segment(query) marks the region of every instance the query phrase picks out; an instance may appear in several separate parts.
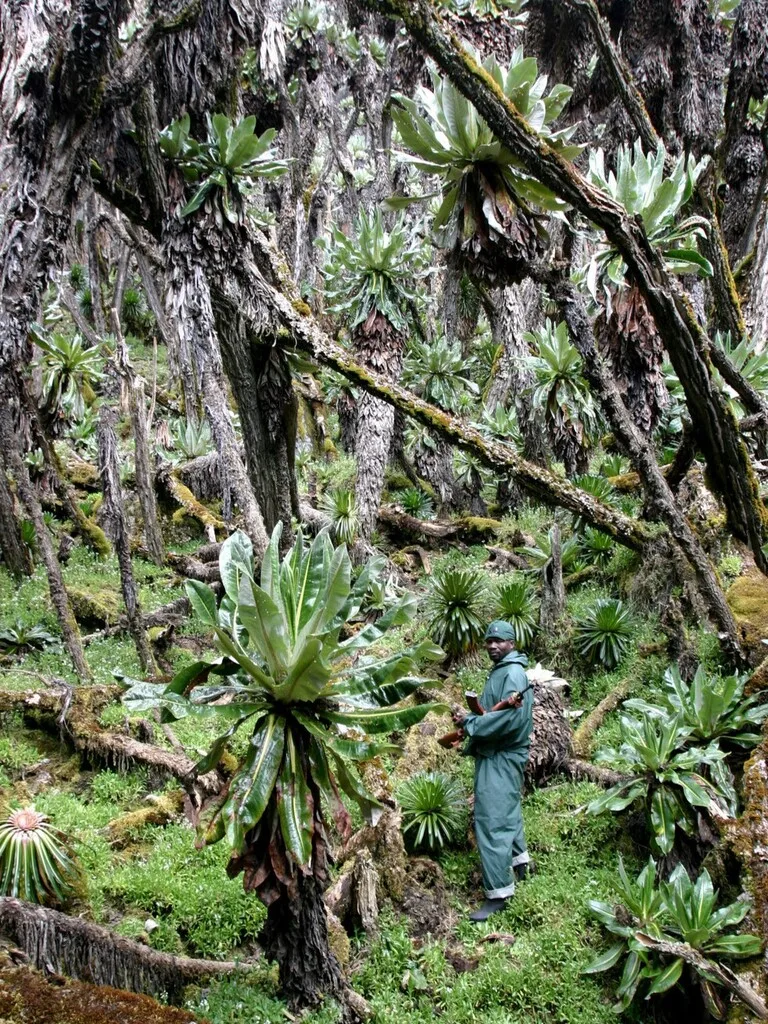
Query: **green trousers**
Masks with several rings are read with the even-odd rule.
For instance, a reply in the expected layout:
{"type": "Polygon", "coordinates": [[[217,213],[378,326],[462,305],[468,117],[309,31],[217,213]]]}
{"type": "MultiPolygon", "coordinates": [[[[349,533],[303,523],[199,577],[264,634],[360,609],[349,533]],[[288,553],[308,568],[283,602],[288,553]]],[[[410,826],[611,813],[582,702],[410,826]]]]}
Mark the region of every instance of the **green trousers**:
{"type": "Polygon", "coordinates": [[[529,861],[523,826],[521,802],[525,765],[529,756],[526,751],[500,751],[488,756],[477,756],[475,767],[475,797],[474,812],[475,834],[482,865],[484,890],[487,898],[506,898],[514,892],[514,867],[529,861]]]}

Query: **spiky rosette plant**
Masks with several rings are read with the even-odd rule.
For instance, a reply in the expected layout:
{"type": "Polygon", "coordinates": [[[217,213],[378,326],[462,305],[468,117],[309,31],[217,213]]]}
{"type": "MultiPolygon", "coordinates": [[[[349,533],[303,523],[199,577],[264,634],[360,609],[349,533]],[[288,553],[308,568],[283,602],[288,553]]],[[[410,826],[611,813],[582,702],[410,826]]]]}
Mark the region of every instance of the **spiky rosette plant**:
{"type": "Polygon", "coordinates": [[[449,411],[458,410],[460,397],[464,394],[479,395],[479,388],[469,375],[468,361],[457,342],[452,342],[443,335],[439,335],[432,343],[416,338],[410,340],[404,367],[403,382],[409,387],[427,400],[449,411]]]}
{"type": "Polygon", "coordinates": [[[496,608],[498,617],[510,623],[514,627],[516,646],[523,650],[528,650],[536,629],[536,603],[533,588],[525,576],[515,575],[501,580],[497,585],[496,594],[496,608]]]}
{"type": "Polygon", "coordinates": [[[357,538],[359,527],[359,518],[354,491],[346,488],[338,488],[324,493],[320,502],[320,509],[331,519],[331,529],[336,542],[350,545],[354,543],[357,538]]]}
{"type": "Polygon", "coordinates": [[[47,817],[32,806],[12,811],[0,826],[0,895],[23,899],[32,902],[63,901],[72,890],[79,875],[76,863],[67,848],[66,837],[49,823],[47,817]]]}
{"type": "Polygon", "coordinates": [[[623,658],[631,642],[633,627],[630,611],[620,599],[610,598],[598,598],[575,622],[575,645],[579,654],[590,662],[599,662],[609,670],[615,668],[623,658]]]}
{"type": "MultiPolygon", "coordinates": [[[[417,297],[417,282],[426,272],[424,246],[400,217],[388,231],[380,211],[369,213],[363,210],[356,220],[353,233],[347,238],[337,227],[334,231],[323,271],[328,309],[345,320],[350,330],[353,350],[359,361],[396,381],[400,376],[410,311],[417,297]]],[[[357,457],[357,476],[355,489],[362,537],[368,538],[375,526],[394,426],[394,409],[367,393],[358,398],[355,452],[357,457]]]]}
{"type": "MultiPolygon", "coordinates": [[[[454,249],[473,279],[486,285],[502,285],[522,280],[529,263],[541,253],[546,236],[542,211],[561,211],[565,204],[523,170],[518,158],[502,144],[476,110],[451,81],[432,72],[433,89],[419,88],[414,99],[399,95],[392,114],[404,146],[412,152],[398,155],[426,174],[436,176],[442,181],[441,201],[432,224],[441,246],[454,249]]],[[[515,49],[508,67],[501,67],[493,57],[485,58],[483,65],[506,96],[526,120],[529,126],[568,160],[578,154],[581,147],[569,144],[574,128],[555,131],[550,128],[571,97],[572,88],[556,84],[546,95],[547,77],[539,74],[536,58],[524,57],[522,48],[515,49]]]]}
{"type": "Polygon", "coordinates": [[[466,798],[458,781],[441,772],[418,772],[399,787],[397,797],[402,809],[403,825],[403,836],[411,838],[415,848],[425,846],[432,851],[441,848],[453,839],[466,815],[466,798]]]}
{"type": "Polygon", "coordinates": [[[432,636],[451,658],[458,658],[474,650],[482,637],[484,628],[483,603],[486,592],[486,584],[482,575],[473,569],[446,568],[432,579],[427,600],[427,609],[430,617],[428,627],[432,636]]]}
{"type": "MultiPolygon", "coordinates": [[[[692,273],[712,275],[712,265],[698,252],[698,243],[706,231],[706,221],[696,215],[681,219],[681,211],[691,198],[697,180],[707,163],[684,155],[677,158],[669,175],[665,174],[666,150],[661,142],[655,153],[645,154],[639,139],[632,148],[621,146],[616,155],[615,172],[605,170],[605,155],[601,149],[591,151],[588,176],[591,182],[626,208],[628,215],[641,219],[651,244],[659,251],[668,270],[675,274],[692,273]]],[[[664,347],[646,303],[619,252],[603,239],[598,244],[590,261],[578,274],[599,308],[596,330],[599,346],[608,357],[635,422],[646,434],[650,434],[657,424],[666,401],[662,368],[664,347]]]]}
{"type": "Polygon", "coordinates": [[[535,377],[532,393],[535,414],[541,418],[556,458],[562,461],[568,476],[586,472],[591,444],[599,422],[598,414],[582,372],[582,359],[575,347],[569,342],[566,322],[554,323],[547,318],[542,329],[523,335],[535,353],[527,361],[535,377]]]}
{"type": "Polygon", "coordinates": [[[229,874],[243,873],[245,889],[256,892],[269,909],[261,941],[267,957],[278,962],[285,995],[301,1004],[316,1000],[319,993],[339,993],[341,984],[339,968],[327,945],[327,927],[322,892],[328,882],[329,845],[326,814],[330,809],[341,835],[349,835],[350,819],[340,795],[341,791],[369,817],[380,806],[351,765],[398,748],[377,738],[420,721],[435,705],[403,706],[400,702],[423,682],[415,674],[419,660],[438,658],[443,654],[428,641],[383,658],[363,653],[389,629],[410,619],[417,603],[410,593],[399,598],[375,621],[342,638],[346,625],[357,617],[370,585],[383,569],[384,558],[369,560],[353,584],[351,562],[345,546],[335,548],[325,531],[307,545],[300,531],[292,548],[280,559],[281,524],[277,524],[256,576],[250,539],[238,531],[223,544],[219,563],[225,594],[219,606],[212,588],[191,580],[186,591],[199,620],[214,633],[222,657],[186,667],[166,686],[128,680],[124,702],[135,711],[158,707],[171,718],[195,715],[219,720],[226,728],[194,770],[202,774],[215,767],[232,736],[243,727],[251,734],[246,753],[215,808],[204,841],[209,844],[225,838],[232,851],[229,874]]]}
{"type": "Polygon", "coordinates": [[[35,343],[42,351],[40,363],[43,374],[43,391],[45,403],[42,413],[47,421],[69,420],[76,421],[82,418],[86,410],[96,399],[94,388],[103,377],[103,354],[100,345],[90,345],[78,334],[71,337],[58,333],[50,333],[36,324],[32,330],[35,343]]]}
{"type": "Polygon", "coordinates": [[[429,495],[419,487],[411,487],[402,490],[396,496],[398,502],[406,513],[420,519],[427,520],[434,518],[434,505],[432,500],[429,495]]]}

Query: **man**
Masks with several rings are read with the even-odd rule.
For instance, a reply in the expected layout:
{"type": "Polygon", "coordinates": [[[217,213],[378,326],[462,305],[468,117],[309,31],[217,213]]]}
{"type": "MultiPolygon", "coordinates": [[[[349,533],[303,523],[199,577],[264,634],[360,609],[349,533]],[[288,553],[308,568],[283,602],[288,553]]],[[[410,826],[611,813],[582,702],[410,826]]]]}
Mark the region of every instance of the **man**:
{"type": "Polygon", "coordinates": [[[524,836],[521,804],[524,770],[527,761],[533,724],[533,697],[525,671],[527,657],[515,649],[515,631],[509,623],[498,620],[490,624],[485,635],[486,649],[494,665],[479,701],[486,712],[481,715],[471,713],[454,718],[467,739],[463,752],[476,758],[474,815],[476,840],[481,859],[486,900],[481,908],[470,915],[472,921],[483,921],[503,908],[507,899],[515,892],[515,878],[524,879],[532,868],[524,836]],[[523,694],[519,705],[498,711],[489,709],[516,692],[523,694]]]}

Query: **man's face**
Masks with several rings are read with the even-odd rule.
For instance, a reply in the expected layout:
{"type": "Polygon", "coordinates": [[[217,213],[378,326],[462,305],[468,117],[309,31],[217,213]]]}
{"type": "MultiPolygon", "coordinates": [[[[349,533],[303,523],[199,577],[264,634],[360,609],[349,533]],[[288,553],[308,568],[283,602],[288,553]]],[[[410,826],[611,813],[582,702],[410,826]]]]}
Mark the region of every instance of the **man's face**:
{"type": "Polygon", "coordinates": [[[485,644],[487,652],[491,660],[495,663],[499,661],[513,650],[515,646],[514,641],[492,637],[486,640],[485,644]]]}

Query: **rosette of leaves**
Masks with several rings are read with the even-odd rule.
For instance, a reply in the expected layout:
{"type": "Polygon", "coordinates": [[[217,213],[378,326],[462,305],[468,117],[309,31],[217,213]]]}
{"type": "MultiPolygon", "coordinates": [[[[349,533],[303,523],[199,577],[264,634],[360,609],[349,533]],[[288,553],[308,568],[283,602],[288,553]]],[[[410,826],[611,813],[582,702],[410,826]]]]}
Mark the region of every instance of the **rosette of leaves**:
{"type": "Polygon", "coordinates": [[[615,549],[615,544],[610,536],[592,527],[587,527],[581,535],[579,541],[579,545],[582,556],[588,564],[603,568],[607,566],[615,549]]]}
{"type": "Polygon", "coordinates": [[[165,157],[179,164],[186,181],[199,185],[193,196],[180,212],[180,216],[187,217],[206,203],[214,214],[217,225],[222,227],[225,219],[236,224],[244,215],[244,200],[258,178],[275,178],[288,171],[289,161],[279,159],[271,147],[277,131],[272,127],[259,136],[255,134],[256,117],[252,115],[234,123],[224,114],[207,115],[207,139],[199,143],[190,136],[190,118],[188,114],[170,125],[160,133],[159,144],[165,157]]]}
{"type": "Polygon", "coordinates": [[[761,692],[745,698],[744,690],[749,674],[721,676],[710,672],[700,664],[690,684],[682,679],[677,665],[671,665],[664,674],[665,689],[656,694],[656,703],[635,698],[625,701],[623,706],[634,712],[656,718],[664,718],[671,714],[679,716],[683,724],[690,729],[692,742],[705,743],[716,740],[745,749],[755,746],[761,739],[761,726],[768,715],[768,703],[764,703],[764,696],[761,692]]]}
{"type": "MultiPolygon", "coordinates": [[[[707,227],[706,220],[695,215],[680,219],[681,210],[691,198],[695,184],[707,161],[696,162],[693,157],[681,156],[675,160],[670,175],[665,174],[666,150],[661,142],[655,153],[645,154],[638,139],[633,148],[620,147],[616,155],[616,170],[605,172],[605,154],[600,149],[591,151],[588,176],[591,182],[625,207],[629,216],[641,219],[650,242],[660,253],[668,270],[674,273],[700,273],[710,276],[713,268],[696,248],[707,227]]],[[[666,401],[662,369],[664,348],[653,319],[619,252],[602,239],[598,243],[591,260],[578,274],[600,310],[595,326],[599,347],[607,356],[624,392],[626,404],[639,428],[649,435],[657,424],[666,401]]]]}
{"type": "Polygon", "coordinates": [[[640,720],[623,714],[620,718],[621,745],[617,748],[605,748],[598,751],[594,760],[609,763],[627,775],[625,779],[602,794],[588,805],[587,811],[592,814],[623,811],[637,800],[644,804],[652,849],[666,855],[673,849],[677,829],[688,835],[696,834],[696,814],[705,813],[713,801],[722,813],[729,814],[735,795],[724,788],[723,782],[706,779],[700,772],[701,766],[713,766],[726,757],[715,741],[704,747],[689,747],[692,729],[684,726],[679,717],[654,718],[647,716],[640,720]]]}
{"type": "Polygon", "coordinates": [[[353,544],[357,538],[360,524],[354,490],[343,488],[338,488],[324,492],[320,502],[320,508],[330,519],[333,536],[336,542],[342,544],[353,544]]]}
{"type": "Polygon", "coordinates": [[[432,851],[442,848],[456,837],[466,815],[466,798],[459,782],[442,772],[418,772],[398,788],[397,797],[402,809],[403,835],[410,838],[415,848],[426,847],[432,851]]]}
{"type": "Polygon", "coordinates": [[[172,431],[173,444],[185,459],[189,460],[206,455],[212,450],[213,443],[210,427],[204,419],[199,421],[192,419],[179,419],[173,422],[172,431]]]}
{"type": "Polygon", "coordinates": [[[512,445],[518,453],[523,453],[524,443],[514,407],[505,408],[501,403],[497,403],[492,413],[484,407],[482,421],[477,425],[484,433],[512,445]]]}
{"type": "Polygon", "coordinates": [[[576,619],[574,630],[574,643],[579,655],[592,663],[598,662],[609,670],[615,668],[625,655],[631,641],[633,626],[630,611],[620,599],[612,598],[599,598],[576,619]]]}
{"type": "Polygon", "coordinates": [[[542,421],[556,458],[563,463],[567,476],[586,473],[592,438],[597,432],[599,417],[587,384],[582,374],[582,359],[575,347],[570,343],[565,321],[555,324],[547,318],[542,329],[524,333],[524,337],[536,354],[525,359],[535,378],[531,391],[534,410],[542,421]]]}
{"type": "Polygon", "coordinates": [[[31,331],[35,344],[43,351],[40,361],[43,377],[42,387],[45,400],[43,414],[46,419],[64,419],[77,421],[81,419],[96,397],[94,389],[102,379],[104,361],[101,346],[89,346],[79,333],[70,337],[59,333],[50,333],[38,325],[34,325],[31,331]]]}
{"type": "MultiPolygon", "coordinates": [[[[547,533],[538,536],[534,545],[521,546],[516,549],[527,557],[532,569],[540,570],[546,567],[552,557],[551,534],[547,533]]],[[[577,535],[572,535],[561,542],[561,562],[564,571],[572,572],[579,553],[577,535]]]]}
{"type": "Polygon", "coordinates": [[[32,807],[12,811],[0,826],[0,895],[40,903],[51,901],[63,901],[72,890],[78,878],[78,868],[67,847],[66,837],[49,823],[47,817],[32,807]]]}
{"type": "Polygon", "coordinates": [[[27,625],[17,619],[15,624],[0,629],[0,652],[10,655],[26,654],[32,651],[42,651],[58,642],[56,637],[39,624],[27,625]]]}
{"type": "Polygon", "coordinates": [[[526,650],[530,647],[537,625],[535,596],[530,582],[523,576],[517,575],[502,579],[497,585],[495,594],[497,617],[509,622],[514,627],[516,647],[526,650]]]}
{"type": "Polygon", "coordinates": [[[505,28],[509,27],[518,30],[522,30],[528,19],[528,12],[524,10],[528,0],[438,0],[439,5],[451,12],[463,16],[469,15],[480,18],[493,18],[503,15],[505,28]]]}
{"type": "Polygon", "coordinates": [[[477,570],[448,567],[432,578],[427,599],[428,628],[434,640],[454,659],[473,651],[477,646],[484,633],[483,603],[486,595],[486,582],[477,570]]]}
{"type": "Polygon", "coordinates": [[[462,394],[479,395],[479,388],[468,374],[468,361],[459,344],[448,340],[445,335],[439,335],[431,342],[416,337],[410,340],[404,366],[403,383],[428,401],[448,411],[456,411],[462,394]]]}
{"type": "MultiPolygon", "coordinates": [[[[737,371],[758,391],[764,395],[768,392],[768,352],[758,350],[758,339],[741,339],[737,345],[733,344],[730,332],[724,333],[717,331],[714,336],[714,345],[725,353],[737,371]]],[[[713,369],[712,376],[714,382],[724,395],[729,406],[737,420],[745,415],[746,411],[737,394],[724,380],[718,370],[713,369]]],[[[678,379],[676,387],[683,391],[678,379]]],[[[675,374],[670,366],[670,375],[675,374]]]]}
{"type": "Polygon", "coordinates": [[[285,27],[289,40],[295,45],[300,46],[310,41],[317,35],[321,28],[321,9],[312,3],[306,2],[297,4],[288,10],[285,21],[285,27]]]}
{"type": "Polygon", "coordinates": [[[422,520],[429,520],[434,518],[434,505],[432,499],[419,487],[412,487],[401,490],[397,495],[397,501],[406,513],[422,520]]]}
{"type": "Polygon", "coordinates": [[[357,618],[371,583],[382,571],[386,559],[370,559],[353,584],[351,562],[345,546],[334,547],[325,530],[308,545],[300,533],[281,561],[278,549],[282,530],[278,523],[256,576],[251,542],[239,531],[223,544],[219,562],[225,594],[219,606],[212,588],[189,580],[186,592],[199,620],[214,633],[221,658],[187,666],[165,687],[126,679],[125,705],[136,711],[159,707],[167,719],[195,715],[220,721],[225,729],[195,770],[202,774],[215,767],[234,734],[243,727],[251,734],[247,751],[213,814],[205,839],[209,844],[225,837],[232,850],[231,873],[244,872],[244,888],[256,891],[270,909],[267,925],[282,928],[292,900],[300,898],[322,908],[320,892],[327,885],[328,846],[324,809],[330,807],[341,835],[349,835],[351,820],[340,798],[341,791],[368,816],[379,806],[351,765],[399,748],[378,738],[420,721],[435,705],[404,706],[401,702],[423,682],[416,674],[418,662],[443,656],[428,640],[383,659],[363,653],[390,628],[410,620],[417,602],[411,593],[398,598],[378,619],[347,635],[346,624],[357,618]],[[306,879],[314,879],[317,886],[306,888],[306,879]]]}
{"type": "Polygon", "coordinates": [[[355,222],[353,234],[346,236],[337,226],[333,230],[330,245],[324,245],[327,257],[323,272],[325,297],[328,303],[328,312],[343,315],[351,331],[376,315],[386,318],[398,333],[407,331],[410,304],[416,302],[418,293],[415,283],[427,272],[427,256],[423,245],[402,217],[398,217],[390,231],[385,229],[381,210],[369,212],[362,209],[355,222]]]}
{"type": "MultiPolygon", "coordinates": [[[[717,893],[705,868],[694,883],[682,865],[675,869],[666,883],[656,884],[656,863],[651,857],[636,879],[631,881],[619,857],[619,899],[615,905],[593,899],[588,902],[590,910],[606,929],[620,940],[586,967],[585,973],[601,973],[623,963],[623,969],[617,992],[616,1012],[625,1011],[642,987],[646,999],[665,992],[683,979],[684,960],[660,954],[642,938],[671,942],[683,942],[711,960],[756,956],[760,951],[761,941],[754,935],[726,934],[742,921],[750,909],[750,903],[739,901],[717,909],[717,893]]],[[[716,1019],[723,1019],[725,1007],[713,977],[704,966],[693,966],[706,1006],[716,1019]]]]}
{"type": "MultiPolygon", "coordinates": [[[[501,285],[521,281],[531,260],[540,254],[546,237],[541,211],[563,211],[564,205],[554,194],[524,171],[517,157],[501,143],[474,107],[448,79],[432,72],[432,91],[421,86],[414,99],[397,95],[392,115],[403,143],[411,153],[401,152],[399,156],[427,175],[437,176],[441,182],[441,201],[432,223],[440,246],[455,249],[473,279],[486,285],[501,285]]],[[[547,77],[539,74],[536,60],[515,49],[508,67],[501,67],[492,56],[481,62],[497,85],[535,131],[565,158],[573,158],[582,148],[569,143],[575,127],[554,131],[550,126],[564,108],[573,90],[558,83],[547,93],[547,77]]]]}
{"type": "MultiPolygon", "coordinates": [[[[604,475],[581,474],[574,477],[571,482],[582,490],[605,504],[615,508],[620,507],[619,495],[616,489],[604,475]]],[[[580,516],[574,515],[574,530],[583,531],[586,526],[586,521],[580,516]]]]}

